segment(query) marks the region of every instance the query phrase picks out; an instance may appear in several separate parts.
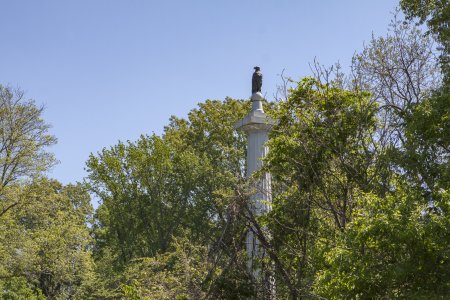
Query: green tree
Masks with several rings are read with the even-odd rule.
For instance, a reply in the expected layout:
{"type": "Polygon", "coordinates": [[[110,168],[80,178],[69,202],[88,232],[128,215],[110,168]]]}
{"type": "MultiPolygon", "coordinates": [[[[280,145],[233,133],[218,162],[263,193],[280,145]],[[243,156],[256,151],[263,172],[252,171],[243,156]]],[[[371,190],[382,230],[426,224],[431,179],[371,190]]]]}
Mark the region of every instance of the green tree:
{"type": "Polygon", "coordinates": [[[10,185],[5,192],[8,197],[15,198],[27,198],[30,204],[6,212],[1,223],[0,248],[1,264],[0,262],[1,283],[4,287],[2,292],[6,295],[10,293],[17,293],[18,283],[32,290],[37,297],[42,294],[48,299],[65,298],[75,298],[82,299],[86,297],[90,283],[93,278],[93,263],[90,250],[92,243],[87,225],[88,220],[92,212],[89,196],[85,188],[80,185],[70,185],[64,186],[53,180],[41,179],[26,185],[10,185]]]}
{"type": "Polygon", "coordinates": [[[245,280],[236,280],[240,276],[245,277],[242,244],[245,227],[244,220],[238,215],[238,205],[234,202],[236,189],[244,170],[245,140],[243,135],[235,132],[233,125],[247,113],[248,102],[227,99],[225,102],[209,100],[190,112],[187,119],[172,117],[162,137],[153,136],[143,136],[136,142],[121,143],[90,157],[87,163],[89,175],[88,180],[90,189],[100,197],[101,204],[96,213],[96,222],[93,228],[96,240],[95,253],[99,272],[105,277],[110,276],[111,280],[103,282],[105,297],[115,297],[114,293],[120,285],[120,276],[132,262],[141,259],[153,259],[159,255],[168,255],[177,249],[170,245],[173,238],[188,238],[192,243],[201,247],[209,247],[208,259],[214,262],[204,280],[203,287],[216,295],[238,289],[247,284],[245,280]],[[233,274],[228,277],[223,274],[233,274]]]}
{"type": "Polygon", "coordinates": [[[400,0],[400,5],[403,11],[409,19],[418,18],[420,23],[426,22],[430,32],[436,36],[437,40],[441,43],[442,47],[441,64],[445,73],[449,71],[448,67],[450,50],[450,29],[449,25],[450,15],[450,4],[448,0],[400,0]]]}
{"type": "Polygon", "coordinates": [[[56,143],[56,138],[48,132],[50,127],[42,118],[43,107],[39,107],[31,100],[26,100],[22,91],[0,85],[0,293],[4,299],[27,299],[84,298],[92,272],[92,262],[89,248],[91,244],[87,222],[92,210],[89,202],[90,198],[85,189],[79,185],[63,186],[59,183],[45,178],[44,174],[55,162],[53,155],[47,151],[47,147],[56,143]]]}
{"type": "Polygon", "coordinates": [[[262,263],[274,266],[277,296],[281,298],[396,298],[439,297],[448,293],[448,238],[449,138],[448,87],[440,85],[441,75],[436,67],[431,36],[424,36],[413,23],[394,21],[386,37],[374,37],[361,53],[354,55],[351,76],[346,78],[340,74],[333,80],[328,80],[330,73],[319,69],[316,78],[304,78],[290,91],[286,100],[269,105],[272,116],[279,120],[269,140],[270,152],[263,170],[273,173],[273,210],[265,216],[257,218],[248,213],[246,205],[251,189],[248,181],[243,178],[245,167],[245,136],[235,131],[234,124],[248,112],[249,102],[227,99],[223,102],[208,100],[190,112],[187,119],[172,117],[162,136],[143,136],[136,142],[120,143],[91,157],[87,163],[89,188],[101,199],[93,227],[98,288],[93,297],[109,299],[172,298],[245,299],[257,295],[246,271],[244,241],[246,232],[251,224],[267,253],[262,263]]]}
{"type": "Polygon", "coordinates": [[[374,38],[362,53],[356,55],[354,61],[354,88],[371,90],[374,98],[380,105],[376,133],[372,137],[374,142],[370,148],[374,164],[370,171],[373,179],[369,189],[359,186],[353,198],[355,204],[352,211],[352,217],[345,231],[337,232],[335,243],[324,252],[324,265],[317,273],[313,292],[330,299],[355,298],[421,298],[426,299],[443,297],[449,293],[448,250],[449,236],[448,232],[449,144],[448,132],[450,128],[448,88],[445,83],[439,88],[439,81],[429,81],[439,75],[433,66],[436,62],[432,54],[431,37],[426,37],[410,23],[393,23],[393,33],[385,38],[374,38]]]}
{"type": "Polygon", "coordinates": [[[178,236],[181,229],[201,223],[197,229],[205,231],[208,227],[206,215],[198,219],[193,218],[199,213],[192,211],[201,208],[197,206],[194,197],[196,181],[200,181],[199,174],[202,167],[197,157],[191,153],[174,151],[165,140],[154,135],[150,137],[142,137],[135,143],[130,142],[126,145],[121,143],[109,149],[104,149],[98,157],[92,155],[88,162],[88,168],[91,189],[101,197],[102,203],[96,215],[98,221],[94,229],[98,243],[97,247],[100,251],[105,242],[117,254],[118,264],[126,263],[131,259],[139,257],[153,256],[160,252],[165,252],[168,248],[172,236],[178,236]]]}
{"type": "Polygon", "coordinates": [[[201,299],[206,296],[202,285],[208,271],[209,266],[208,257],[208,252],[206,246],[197,246],[185,238],[175,239],[170,243],[173,250],[153,257],[141,258],[131,261],[123,274],[122,285],[122,290],[125,295],[135,294],[138,299],[201,299]]]}
{"type": "Polygon", "coordinates": [[[269,141],[270,152],[267,158],[267,170],[272,173],[274,180],[274,197],[273,210],[261,222],[266,222],[271,230],[274,238],[266,248],[275,264],[277,273],[277,291],[280,297],[288,297],[295,299],[311,295],[311,287],[316,273],[322,266],[320,255],[333,244],[335,235],[346,230],[347,225],[351,220],[355,192],[360,187],[369,188],[371,177],[370,169],[373,165],[372,154],[369,149],[370,138],[375,128],[377,106],[370,98],[368,93],[355,92],[341,89],[336,83],[321,83],[318,79],[306,78],[299,82],[297,87],[291,91],[287,100],[275,106],[273,117],[279,120],[279,124],[274,128],[269,141]]]}
{"type": "Polygon", "coordinates": [[[315,284],[315,292],[330,299],[374,299],[391,298],[414,299],[445,299],[450,291],[450,252],[448,246],[450,242],[448,210],[449,196],[448,191],[441,190],[441,201],[438,209],[430,209],[424,201],[420,192],[399,179],[396,183],[396,187],[384,198],[368,193],[361,193],[356,199],[358,206],[353,213],[353,219],[345,233],[340,235],[335,246],[325,256],[326,265],[318,274],[315,284]]]}
{"type": "Polygon", "coordinates": [[[53,165],[55,161],[52,154],[46,151],[46,147],[56,143],[56,138],[48,133],[49,126],[42,118],[43,107],[39,107],[31,100],[24,100],[24,94],[20,89],[14,90],[11,88],[0,85],[0,218],[9,210],[20,204],[17,198],[13,199],[7,198],[4,191],[7,186],[21,180],[34,178],[39,175],[53,165]]]}

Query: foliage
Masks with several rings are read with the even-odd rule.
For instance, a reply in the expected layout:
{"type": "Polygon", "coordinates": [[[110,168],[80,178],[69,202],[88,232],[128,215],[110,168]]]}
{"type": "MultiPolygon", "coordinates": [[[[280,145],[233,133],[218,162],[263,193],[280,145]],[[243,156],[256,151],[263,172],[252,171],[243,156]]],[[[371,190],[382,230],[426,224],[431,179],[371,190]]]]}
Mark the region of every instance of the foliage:
{"type": "Polygon", "coordinates": [[[449,291],[448,223],[449,141],[447,133],[450,127],[448,89],[445,79],[441,87],[429,80],[436,76],[428,37],[424,37],[408,23],[394,25],[394,39],[373,39],[369,47],[364,49],[363,53],[355,56],[354,65],[354,86],[359,89],[366,88],[373,92],[374,98],[380,105],[379,120],[371,149],[374,162],[371,172],[374,176],[370,189],[359,186],[359,192],[354,194],[354,206],[351,219],[345,231],[337,232],[335,244],[323,253],[323,268],[317,272],[313,288],[315,293],[331,299],[353,298],[357,299],[374,298],[415,298],[425,299],[446,297],[449,291]]]}
{"type": "Polygon", "coordinates": [[[202,283],[207,274],[208,267],[207,256],[207,248],[200,246],[196,246],[187,240],[175,240],[171,243],[173,250],[153,257],[134,259],[128,266],[123,275],[125,282],[123,286],[124,291],[133,291],[141,299],[202,299],[205,295],[202,289],[202,283]]]}
{"type": "Polygon", "coordinates": [[[29,199],[28,205],[23,205],[18,209],[8,211],[1,220],[0,225],[1,230],[0,241],[0,272],[1,284],[5,286],[7,293],[23,293],[31,290],[37,298],[43,295],[49,299],[73,297],[82,299],[87,291],[90,281],[94,275],[91,255],[89,249],[91,241],[86,223],[92,209],[89,196],[84,188],[79,185],[73,185],[63,186],[58,182],[45,179],[41,179],[29,185],[20,186],[12,185],[6,189],[5,194],[12,198],[18,197],[29,199]]]}
{"type": "Polygon", "coordinates": [[[448,0],[400,0],[400,5],[407,18],[412,19],[415,17],[419,18],[420,24],[426,22],[430,32],[434,34],[443,47],[442,51],[441,62],[444,72],[449,72],[448,68],[450,49],[450,29],[449,25],[450,15],[450,4],[448,0]]]}
{"type": "Polygon", "coordinates": [[[383,37],[372,36],[370,41],[361,52],[354,55],[352,63],[351,89],[371,92],[374,100],[378,102],[383,111],[379,116],[382,120],[379,137],[380,144],[389,143],[402,143],[404,119],[410,115],[413,108],[430,96],[432,91],[439,87],[441,77],[436,64],[433,41],[430,36],[425,36],[418,26],[408,22],[401,22],[395,15],[393,20],[390,24],[388,33],[383,37]]]}
{"type": "Polygon", "coordinates": [[[267,111],[279,123],[273,128],[268,145],[270,149],[262,170],[248,180],[244,178],[246,137],[233,126],[248,113],[250,102],[241,100],[207,101],[190,111],[186,119],[172,116],[162,135],[141,136],[137,141],[121,142],[88,157],[86,185],[65,185],[42,176],[55,160],[45,149],[56,142],[42,116],[43,108],[24,100],[22,91],[0,86],[0,292],[3,299],[257,299],[263,292],[246,267],[245,238],[248,230],[253,230],[266,254],[260,262],[275,279],[277,298],[378,299],[396,298],[415,299],[445,298],[450,292],[449,226],[450,178],[450,127],[448,57],[448,1],[401,0],[400,4],[409,21],[400,21],[395,16],[386,37],[373,37],[362,51],[354,56],[350,76],[345,76],[338,68],[335,79],[329,76],[333,73],[316,65],[314,77],[303,78],[290,90],[284,85],[285,100],[266,104],[267,111]],[[273,175],[272,211],[257,218],[249,212],[248,199],[253,192],[252,185],[265,171],[273,175]],[[434,53],[433,36],[443,46],[439,71],[434,53]],[[431,35],[424,34],[410,20],[415,17],[428,24],[431,35]],[[100,198],[100,205],[93,216],[88,191],[100,198]]]}
{"type": "MultiPolygon", "coordinates": [[[[367,147],[367,140],[374,129],[377,106],[370,101],[369,94],[343,90],[331,83],[325,84],[313,78],[305,78],[299,82],[297,87],[292,90],[287,101],[279,103],[275,108],[273,115],[280,122],[274,129],[269,142],[270,152],[267,158],[267,169],[274,175],[275,195],[272,212],[266,217],[273,234],[273,250],[282,264],[277,270],[283,269],[290,276],[284,276],[277,281],[280,286],[286,285],[286,292],[293,298],[308,295],[316,270],[322,267],[316,253],[322,249],[324,243],[333,243],[333,238],[337,231],[344,231],[351,217],[355,187],[367,185],[370,175],[368,170],[372,163],[371,154],[367,147]]],[[[283,297],[284,288],[280,288],[279,295],[283,297]]]]}
{"type": "Polygon", "coordinates": [[[441,89],[437,90],[433,95],[418,105],[414,107],[411,117],[406,120],[405,133],[406,141],[404,150],[397,154],[395,158],[399,160],[399,164],[404,168],[409,176],[410,180],[421,186],[431,199],[438,199],[439,190],[443,189],[448,190],[450,186],[450,135],[446,133],[450,132],[450,95],[448,92],[448,87],[444,85],[441,89]]]}
{"type": "Polygon", "coordinates": [[[10,300],[17,299],[42,300],[47,299],[42,294],[42,293],[39,289],[35,290],[30,285],[27,281],[25,277],[13,277],[6,280],[0,281],[0,287],[2,299],[6,299],[10,300]]]}
{"type": "Polygon", "coordinates": [[[52,145],[56,142],[56,138],[48,133],[49,126],[42,118],[43,107],[37,107],[32,100],[24,101],[24,94],[20,89],[14,90],[11,88],[0,85],[0,218],[10,209],[20,204],[17,200],[6,197],[5,192],[5,188],[21,179],[27,179],[34,178],[39,175],[53,165],[54,159],[52,155],[45,150],[46,147],[52,145]]]}
{"type": "Polygon", "coordinates": [[[56,181],[47,179],[43,175],[55,162],[54,156],[45,149],[56,142],[56,138],[48,133],[50,126],[42,119],[43,107],[39,107],[31,100],[25,100],[22,90],[0,86],[0,288],[3,299],[26,299],[85,298],[90,280],[94,275],[92,271],[92,260],[89,248],[91,244],[87,223],[92,211],[89,194],[81,185],[62,185],[56,181]]]}
{"type": "Polygon", "coordinates": [[[247,213],[245,204],[251,191],[243,178],[245,138],[233,128],[234,123],[246,114],[247,104],[229,99],[224,102],[208,101],[190,112],[188,119],[172,118],[163,136],[142,137],[136,142],[121,143],[90,158],[88,162],[89,186],[102,200],[94,224],[96,265],[99,276],[96,298],[115,299],[168,298],[245,299],[259,294],[246,271],[244,244],[245,232],[252,226],[267,254],[262,263],[273,266],[277,296],[281,298],[327,297],[332,298],[428,297],[444,295],[448,290],[448,254],[446,250],[448,217],[448,139],[443,133],[449,129],[447,95],[445,88],[435,90],[439,75],[433,65],[430,39],[421,37],[419,31],[409,24],[393,23],[393,36],[373,38],[371,44],[355,57],[352,78],[346,85],[342,77],[328,81],[320,76],[301,80],[284,101],[270,105],[270,114],[279,121],[272,132],[269,144],[271,151],[261,172],[271,171],[273,178],[273,210],[265,216],[257,218],[247,213]],[[419,282],[412,272],[430,279],[419,282]],[[188,275],[189,265],[197,271],[188,275]]]}
{"type": "MultiPolygon", "coordinates": [[[[222,271],[229,272],[230,268],[243,268],[243,263],[238,259],[243,245],[238,242],[245,226],[234,219],[236,214],[231,203],[243,168],[244,147],[245,141],[241,134],[236,134],[233,126],[245,113],[249,104],[227,98],[226,102],[208,101],[190,112],[188,120],[172,117],[163,137],[153,136],[143,136],[136,142],[121,143],[96,155],[92,155],[87,163],[90,189],[99,196],[102,202],[95,215],[95,223],[93,229],[96,241],[94,251],[99,269],[103,276],[115,278],[137,260],[144,258],[154,258],[172,251],[170,245],[173,238],[184,237],[185,232],[189,232],[188,237],[191,242],[200,246],[210,246],[209,259],[215,262],[205,281],[204,287],[212,289],[211,293],[220,293],[226,284],[228,290],[237,288],[230,283],[243,285],[237,281],[223,281],[222,271]],[[223,287],[209,283],[217,281],[223,287]],[[227,262],[230,256],[233,263],[227,262]]],[[[105,294],[118,288],[118,280],[111,285],[104,284],[105,294]]]]}
{"type": "MultiPolygon", "coordinates": [[[[195,171],[202,167],[197,158],[188,152],[174,152],[163,139],[154,135],[150,137],[143,137],[135,143],[120,144],[109,150],[104,149],[98,158],[92,155],[88,163],[92,189],[100,195],[103,203],[96,216],[100,221],[95,228],[99,248],[105,239],[118,255],[119,263],[125,263],[133,258],[147,256],[154,256],[160,251],[165,252],[168,248],[170,240],[173,235],[178,235],[181,226],[195,225],[193,210],[196,204],[192,196],[195,182],[200,179],[195,171]]],[[[206,220],[202,218],[198,222],[206,220]]]]}
{"type": "Polygon", "coordinates": [[[405,182],[397,182],[397,188],[386,197],[382,198],[375,195],[362,193],[358,198],[358,208],[353,212],[354,217],[346,232],[339,236],[336,247],[329,251],[325,257],[326,265],[316,278],[316,291],[327,298],[334,299],[352,298],[350,299],[384,298],[425,299],[445,297],[450,289],[449,281],[450,275],[449,229],[450,221],[448,217],[448,211],[449,196],[448,192],[442,192],[445,200],[435,209],[429,209],[418,191],[413,194],[405,182]]]}

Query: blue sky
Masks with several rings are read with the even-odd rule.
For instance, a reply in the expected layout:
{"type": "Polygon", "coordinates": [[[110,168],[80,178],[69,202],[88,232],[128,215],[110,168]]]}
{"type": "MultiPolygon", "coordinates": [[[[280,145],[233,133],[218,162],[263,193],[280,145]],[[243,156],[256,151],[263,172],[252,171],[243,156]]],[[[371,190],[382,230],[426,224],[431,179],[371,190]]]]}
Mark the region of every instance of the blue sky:
{"type": "Polygon", "coordinates": [[[85,175],[84,166],[89,154],[113,145],[120,140],[135,140],[142,134],[161,133],[171,115],[183,117],[200,102],[207,99],[246,98],[250,96],[252,67],[259,64],[264,75],[263,91],[270,100],[280,82],[279,74],[285,69],[285,74],[297,79],[310,73],[309,64],[316,58],[326,66],[338,61],[347,68],[352,55],[370,39],[372,32],[376,35],[385,35],[397,1],[383,0],[250,1],[193,1],[82,0],[64,1],[1,0],[0,33],[0,84],[22,88],[27,96],[46,106],[44,119],[53,126],[51,131],[58,139],[58,144],[51,148],[60,162],[49,175],[65,183],[81,181],[85,175]]]}

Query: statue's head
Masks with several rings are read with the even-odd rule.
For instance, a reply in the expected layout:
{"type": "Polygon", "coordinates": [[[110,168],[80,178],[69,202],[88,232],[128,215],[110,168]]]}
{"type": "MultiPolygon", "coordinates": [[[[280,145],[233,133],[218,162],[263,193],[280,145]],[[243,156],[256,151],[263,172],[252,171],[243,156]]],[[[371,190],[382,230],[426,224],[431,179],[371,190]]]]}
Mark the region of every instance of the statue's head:
{"type": "Polygon", "coordinates": [[[254,67],[255,71],[260,71],[260,67],[258,66],[256,66],[254,67]]]}

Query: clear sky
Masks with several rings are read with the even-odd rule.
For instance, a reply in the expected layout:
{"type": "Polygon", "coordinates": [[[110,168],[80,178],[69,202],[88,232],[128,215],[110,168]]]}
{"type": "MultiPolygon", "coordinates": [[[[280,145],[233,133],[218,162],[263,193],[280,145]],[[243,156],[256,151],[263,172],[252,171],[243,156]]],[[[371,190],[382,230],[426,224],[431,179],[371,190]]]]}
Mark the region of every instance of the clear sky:
{"type": "Polygon", "coordinates": [[[51,148],[60,162],[49,175],[65,183],[80,181],[85,175],[84,166],[89,154],[113,145],[119,140],[135,140],[142,134],[161,133],[171,115],[185,117],[190,109],[206,99],[249,98],[253,66],[259,65],[264,75],[263,90],[269,100],[280,83],[279,75],[284,68],[286,74],[295,79],[310,73],[308,64],[316,58],[325,65],[340,61],[344,67],[348,66],[352,55],[370,39],[372,32],[377,35],[385,35],[397,0],[354,0],[278,1],[215,0],[196,1],[78,0],[67,1],[55,0],[0,0],[1,7],[0,28],[0,84],[23,88],[27,97],[46,106],[44,119],[54,127],[50,130],[58,139],[58,144],[51,148]]]}

